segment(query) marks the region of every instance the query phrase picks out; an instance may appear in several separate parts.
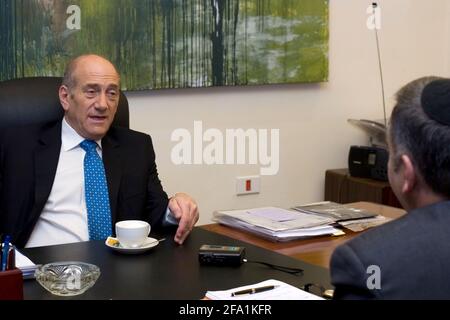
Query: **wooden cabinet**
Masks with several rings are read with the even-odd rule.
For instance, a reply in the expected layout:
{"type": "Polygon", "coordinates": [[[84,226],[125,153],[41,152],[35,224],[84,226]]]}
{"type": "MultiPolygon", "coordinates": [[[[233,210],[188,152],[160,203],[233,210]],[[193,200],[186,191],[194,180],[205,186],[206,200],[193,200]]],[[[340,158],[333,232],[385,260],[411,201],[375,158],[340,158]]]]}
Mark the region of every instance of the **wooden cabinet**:
{"type": "Polygon", "coordinates": [[[325,200],[340,203],[346,203],[362,201],[368,201],[400,208],[402,208],[391,188],[388,182],[379,181],[366,178],[351,177],[347,169],[331,169],[326,171],[325,178],[325,200]]]}

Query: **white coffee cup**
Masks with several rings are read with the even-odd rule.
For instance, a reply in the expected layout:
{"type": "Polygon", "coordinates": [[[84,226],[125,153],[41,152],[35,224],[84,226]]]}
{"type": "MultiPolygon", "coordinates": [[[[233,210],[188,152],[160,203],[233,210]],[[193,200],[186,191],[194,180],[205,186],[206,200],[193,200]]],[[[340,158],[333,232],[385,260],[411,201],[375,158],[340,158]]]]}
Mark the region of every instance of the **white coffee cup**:
{"type": "Polygon", "coordinates": [[[143,245],[149,234],[151,229],[150,224],[145,221],[139,220],[122,220],[124,221],[117,222],[115,226],[116,236],[122,246],[126,248],[137,248],[143,245]]]}

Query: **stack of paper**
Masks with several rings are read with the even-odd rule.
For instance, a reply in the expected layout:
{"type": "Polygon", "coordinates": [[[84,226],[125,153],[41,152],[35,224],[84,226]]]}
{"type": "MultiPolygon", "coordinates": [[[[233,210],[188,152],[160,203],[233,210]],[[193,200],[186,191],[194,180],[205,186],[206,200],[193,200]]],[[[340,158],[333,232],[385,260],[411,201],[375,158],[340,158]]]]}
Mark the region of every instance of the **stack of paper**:
{"type": "Polygon", "coordinates": [[[212,300],[324,300],[324,299],[283,282],[271,279],[259,283],[221,291],[209,291],[206,293],[206,297],[212,300]],[[232,294],[236,292],[248,289],[255,289],[265,287],[274,285],[274,289],[267,290],[260,292],[233,296],[232,294]]]}
{"type": "Polygon", "coordinates": [[[243,210],[219,211],[214,212],[214,216],[213,220],[219,223],[251,232],[274,241],[286,241],[301,238],[329,234],[333,234],[340,231],[330,225],[335,221],[330,218],[317,216],[291,210],[287,210],[274,207],[259,208],[243,210]]]}
{"type": "Polygon", "coordinates": [[[17,250],[15,250],[16,267],[20,269],[22,272],[24,280],[25,279],[35,278],[34,277],[35,270],[40,266],[35,264],[30,260],[30,259],[21,253],[17,250]]]}

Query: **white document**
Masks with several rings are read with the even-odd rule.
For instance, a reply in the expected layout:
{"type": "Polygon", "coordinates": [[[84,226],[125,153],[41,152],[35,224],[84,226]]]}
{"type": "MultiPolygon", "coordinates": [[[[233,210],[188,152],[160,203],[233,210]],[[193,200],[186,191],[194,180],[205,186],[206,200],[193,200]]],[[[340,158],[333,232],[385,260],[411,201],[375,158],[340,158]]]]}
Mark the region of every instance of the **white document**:
{"type": "Polygon", "coordinates": [[[227,216],[227,217],[241,220],[253,225],[268,229],[274,231],[302,228],[306,228],[329,224],[333,222],[333,220],[329,218],[307,214],[302,212],[290,211],[283,209],[271,207],[266,207],[262,208],[258,208],[246,210],[241,210],[219,211],[215,212],[214,216],[218,218],[222,216],[227,216]],[[281,214],[286,218],[286,211],[292,213],[289,220],[278,221],[277,218],[272,218],[277,216],[276,210],[280,210],[281,214]],[[258,212],[267,212],[270,210],[271,214],[270,216],[258,214],[258,212]]]}
{"type": "Polygon", "coordinates": [[[16,267],[20,269],[23,268],[27,268],[36,266],[30,259],[17,250],[15,250],[16,267]]]}
{"type": "Polygon", "coordinates": [[[34,275],[35,271],[39,265],[34,264],[31,260],[16,249],[15,252],[15,259],[16,267],[20,269],[22,271],[23,277],[24,279],[33,278],[34,278],[34,275]]]}
{"type": "Polygon", "coordinates": [[[248,209],[247,212],[248,213],[254,216],[257,216],[280,222],[294,220],[299,216],[293,211],[279,208],[271,207],[266,207],[264,208],[248,209]]]}
{"type": "Polygon", "coordinates": [[[272,207],[259,208],[244,210],[240,210],[218,211],[214,212],[214,221],[226,225],[257,234],[270,240],[275,241],[287,241],[304,237],[318,236],[319,235],[333,234],[339,231],[339,230],[331,226],[333,219],[314,215],[272,207]]]}
{"type": "Polygon", "coordinates": [[[270,279],[259,283],[220,291],[207,291],[206,297],[212,300],[326,300],[323,298],[312,294],[288,284],[277,280],[270,279]],[[239,291],[247,289],[264,287],[267,286],[277,286],[273,289],[257,293],[232,296],[233,292],[239,291]]]}

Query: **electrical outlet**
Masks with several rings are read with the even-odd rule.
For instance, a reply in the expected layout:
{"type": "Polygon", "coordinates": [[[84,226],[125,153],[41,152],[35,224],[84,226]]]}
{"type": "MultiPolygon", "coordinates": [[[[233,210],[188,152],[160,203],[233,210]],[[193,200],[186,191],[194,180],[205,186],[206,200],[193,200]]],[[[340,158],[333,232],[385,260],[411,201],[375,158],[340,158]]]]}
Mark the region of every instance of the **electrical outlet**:
{"type": "Polygon", "coordinates": [[[244,176],[242,177],[237,177],[236,184],[236,194],[239,195],[252,194],[256,194],[260,192],[260,176],[244,176]]]}

